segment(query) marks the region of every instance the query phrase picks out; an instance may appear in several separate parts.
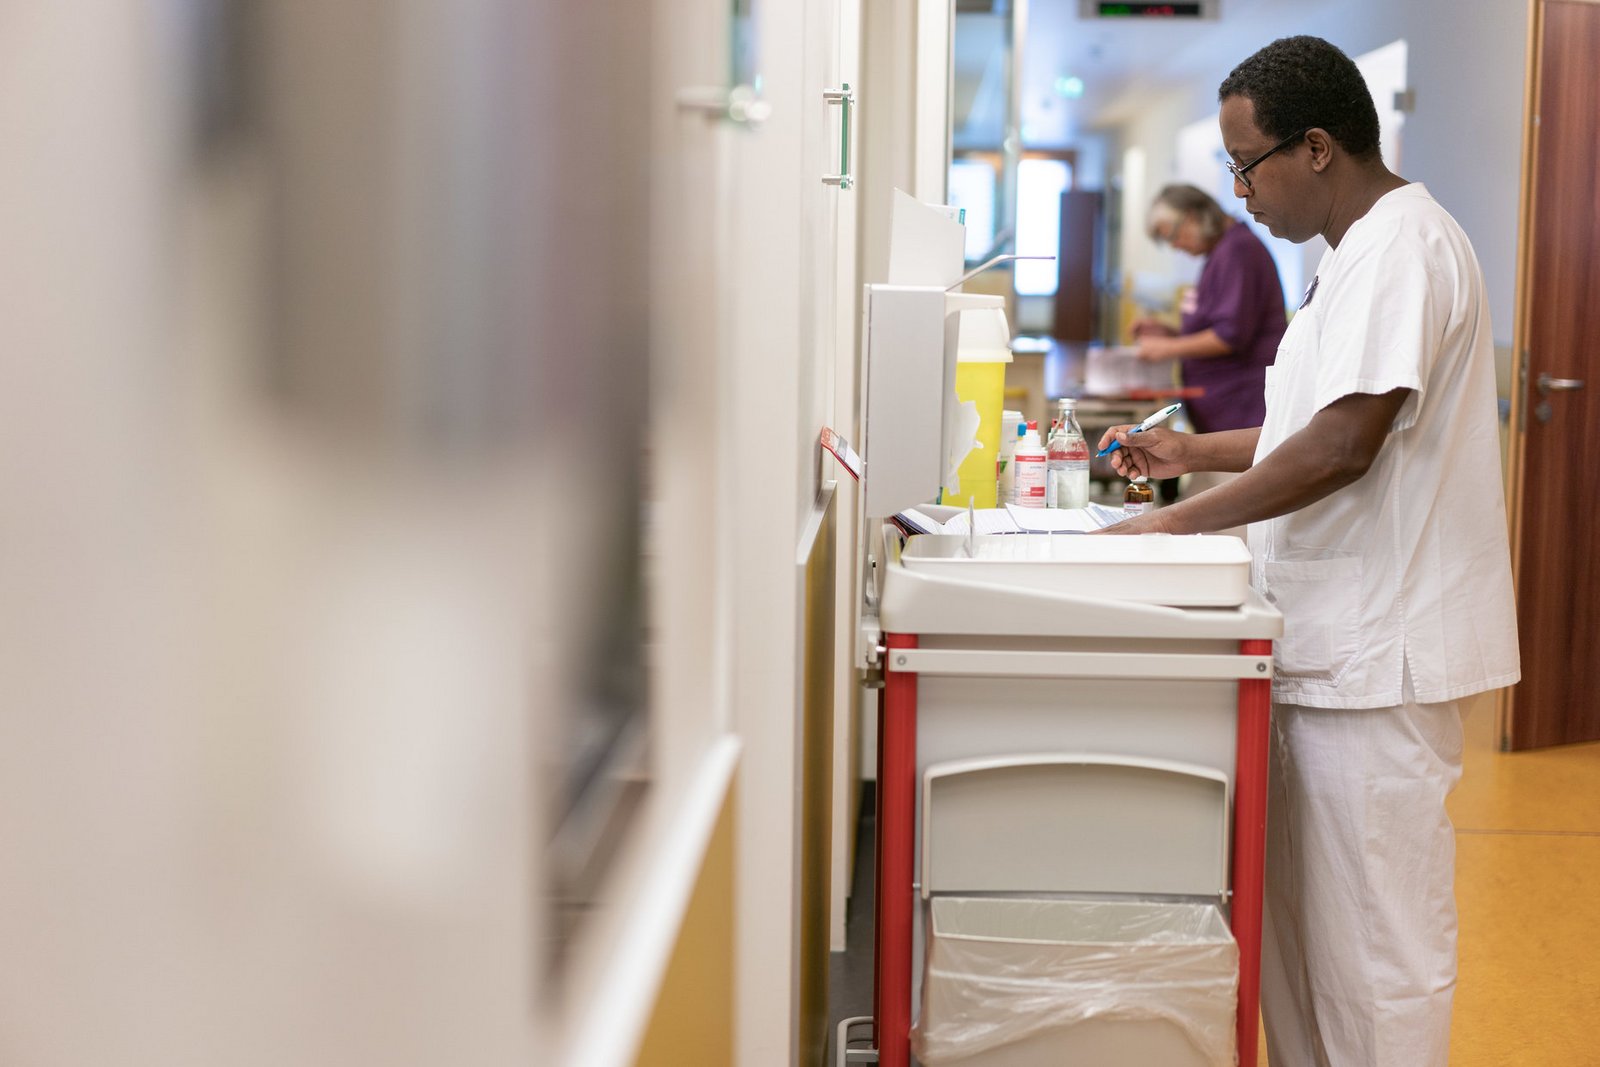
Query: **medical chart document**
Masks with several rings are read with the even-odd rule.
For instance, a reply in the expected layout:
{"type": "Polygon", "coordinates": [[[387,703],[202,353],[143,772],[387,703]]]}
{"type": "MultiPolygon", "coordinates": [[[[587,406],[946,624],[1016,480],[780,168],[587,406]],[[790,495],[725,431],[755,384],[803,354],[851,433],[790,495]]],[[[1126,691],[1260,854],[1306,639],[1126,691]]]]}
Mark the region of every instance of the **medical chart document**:
{"type": "Polygon", "coordinates": [[[980,534],[1054,533],[1085,533],[1112,525],[1127,517],[1122,510],[1092,503],[1081,509],[1025,508],[1012,504],[1002,508],[973,510],[970,515],[965,509],[943,518],[937,516],[955,510],[933,506],[924,509],[907,509],[895,517],[908,532],[958,535],[973,532],[980,534]]]}

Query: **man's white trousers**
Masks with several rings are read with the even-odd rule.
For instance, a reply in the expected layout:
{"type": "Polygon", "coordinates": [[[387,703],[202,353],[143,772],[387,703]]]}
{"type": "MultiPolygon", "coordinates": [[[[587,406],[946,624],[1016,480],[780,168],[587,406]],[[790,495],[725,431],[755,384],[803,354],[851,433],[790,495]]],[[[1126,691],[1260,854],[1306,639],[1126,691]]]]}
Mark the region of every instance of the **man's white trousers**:
{"type": "Polygon", "coordinates": [[[1443,803],[1461,773],[1462,733],[1458,702],[1379,709],[1322,709],[1275,704],[1270,768],[1261,995],[1271,1067],[1446,1067],[1456,971],[1455,840],[1443,803]]]}

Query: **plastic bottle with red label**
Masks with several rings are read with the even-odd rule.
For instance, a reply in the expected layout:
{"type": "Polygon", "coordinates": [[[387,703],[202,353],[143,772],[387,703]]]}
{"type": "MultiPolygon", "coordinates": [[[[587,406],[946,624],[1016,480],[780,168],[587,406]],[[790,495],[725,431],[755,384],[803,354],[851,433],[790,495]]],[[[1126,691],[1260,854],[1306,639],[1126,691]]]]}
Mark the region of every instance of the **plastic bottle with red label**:
{"type": "Polygon", "coordinates": [[[1014,469],[1015,501],[1020,507],[1045,508],[1046,498],[1048,454],[1044,444],[1040,441],[1037,422],[1029,419],[1026,433],[1017,444],[1012,460],[1014,469]]]}

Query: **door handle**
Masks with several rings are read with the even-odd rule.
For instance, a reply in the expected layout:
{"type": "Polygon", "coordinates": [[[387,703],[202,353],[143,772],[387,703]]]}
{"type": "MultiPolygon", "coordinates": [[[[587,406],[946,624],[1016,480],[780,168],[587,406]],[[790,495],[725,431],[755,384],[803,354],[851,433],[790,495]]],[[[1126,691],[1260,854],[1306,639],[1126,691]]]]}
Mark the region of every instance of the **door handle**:
{"type": "Polygon", "coordinates": [[[838,105],[841,109],[840,134],[840,165],[838,174],[824,175],[821,180],[826,185],[836,186],[842,190],[849,190],[853,185],[853,178],[850,172],[850,122],[851,112],[854,101],[854,94],[848,83],[844,83],[839,90],[825,90],[823,94],[825,102],[830,106],[838,105]]]}
{"type": "Polygon", "coordinates": [[[1581,389],[1585,384],[1584,380],[1576,379],[1555,378],[1547,374],[1542,373],[1537,377],[1536,384],[1540,394],[1547,394],[1553,391],[1569,391],[1581,389]]]}
{"type": "Polygon", "coordinates": [[[709,119],[725,121],[737,125],[752,128],[758,127],[771,115],[771,104],[761,99],[752,86],[738,85],[731,89],[716,87],[700,87],[680,89],[675,96],[678,110],[703,114],[709,119]]]}

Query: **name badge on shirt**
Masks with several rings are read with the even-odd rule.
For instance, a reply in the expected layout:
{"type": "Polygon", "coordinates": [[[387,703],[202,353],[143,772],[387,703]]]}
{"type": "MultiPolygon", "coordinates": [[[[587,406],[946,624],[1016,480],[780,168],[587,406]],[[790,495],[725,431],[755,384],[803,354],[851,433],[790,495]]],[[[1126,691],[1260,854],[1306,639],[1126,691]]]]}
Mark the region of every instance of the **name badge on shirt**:
{"type": "Polygon", "coordinates": [[[1314,275],[1313,280],[1306,291],[1298,309],[1302,309],[1309,305],[1317,289],[1320,278],[1320,275],[1314,275]]]}

